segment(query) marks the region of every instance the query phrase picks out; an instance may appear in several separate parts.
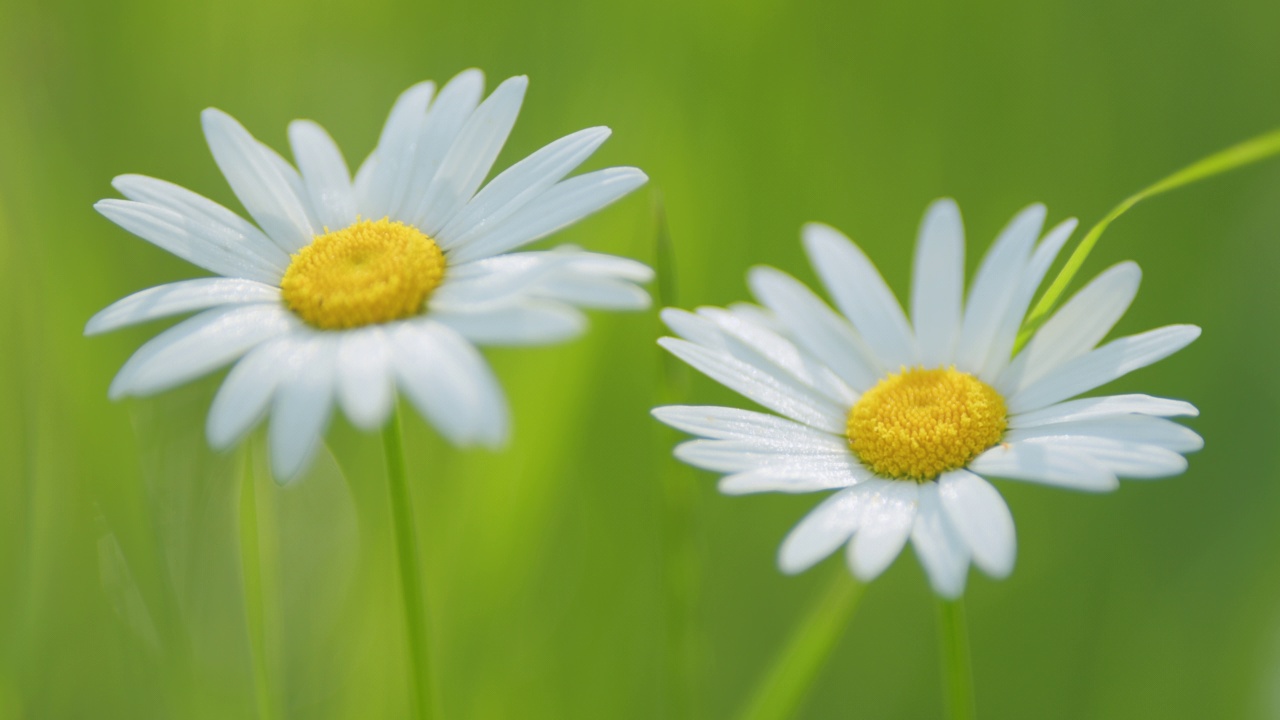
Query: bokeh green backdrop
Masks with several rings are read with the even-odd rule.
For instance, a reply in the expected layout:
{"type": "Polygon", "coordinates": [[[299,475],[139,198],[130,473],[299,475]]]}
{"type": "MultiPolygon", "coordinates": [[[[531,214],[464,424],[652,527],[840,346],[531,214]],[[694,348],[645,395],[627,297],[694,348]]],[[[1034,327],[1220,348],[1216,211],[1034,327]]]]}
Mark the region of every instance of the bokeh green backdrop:
{"type": "MultiPolygon", "coordinates": [[[[251,718],[256,709],[236,518],[244,472],[262,453],[214,455],[200,437],[216,377],[151,399],[110,404],[105,391],[114,371],[155,326],[85,340],[80,331],[90,314],[127,292],[201,273],[109,224],[90,209],[119,172],[154,174],[236,207],[199,134],[199,109],[217,105],[281,150],[290,118],[313,117],[332,131],[354,166],[372,146],[392,99],[413,82],[480,66],[491,80],[527,72],[532,88],[500,168],[557,136],[604,123],[616,132],[591,166],[638,164],[653,178],[648,188],[557,238],[652,262],[660,193],[669,225],[681,306],[744,300],[746,268],[764,262],[813,280],[797,243],[800,223],[821,218],[847,231],[872,255],[893,287],[905,295],[915,228],[927,201],[945,194],[959,199],[969,233],[969,269],[1007,218],[1033,200],[1090,224],[1122,197],[1199,156],[1280,124],[1280,6],[1271,0],[1235,3],[1070,1],[981,3],[592,2],[347,2],[0,0],[0,718],[251,718]]],[[[589,337],[563,347],[489,353],[514,407],[514,439],[504,454],[452,450],[416,417],[407,422],[409,458],[426,558],[440,694],[448,718],[724,718],[736,711],[839,559],[793,579],[774,569],[778,541],[818,497],[719,497],[710,475],[677,467],[668,458],[673,438],[646,415],[659,400],[732,401],[726,390],[685,374],[664,390],[655,314],[596,315],[589,337]]],[[[983,718],[1280,718],[1280,485],[1277,481],[1280,216],[1280,161],[1152,200],[1116,225],[1087,264],[1088,276],[1121,259],[1137,259],[1147,275],[1121,333],[1184,321],[1206,328],[1192,348],[1113,387],[1193,399],[1206,445],[1184,476],[1093,496],[999,482],[1018,522],[1018,569],[1003,583],[973,576],[967,598],[983,718]]],[[[379,441],[338,423],[312,478],[282,491],[254,472],[262,532],[270,699],[289,718],[392,718],[404,713],[404,653],[379,441]]],[[[803,717],[916,718],[940,714],[932,597],[909,551],[869,591],[805,708],[803,717]]]]}

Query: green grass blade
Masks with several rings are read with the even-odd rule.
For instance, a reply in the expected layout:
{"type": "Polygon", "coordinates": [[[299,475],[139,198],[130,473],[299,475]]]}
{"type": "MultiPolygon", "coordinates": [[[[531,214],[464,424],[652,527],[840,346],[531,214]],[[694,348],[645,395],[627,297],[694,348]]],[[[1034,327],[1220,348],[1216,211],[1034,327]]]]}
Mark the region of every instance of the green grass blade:
{"type": "Polygon", "coordinates": [[[778,656],[766,679],[760,684],[746,709],[740,717],[744,720],[782,720],[795,716],[841,637],[862,595],[865,586],[853,579],[842,565],[835,570],[833,581],[795,630],[790,640],[778,656]]]}
{"type": "Polygon", "coordinates": [[[1069,258],[1063,268],[1027,317],[1019,333],[1014,349],[1015,354],[1021,349],[1048,316],[1108,226],[1141,201],[1198,181],[1212,177],[1265,159],[1280,153],[1280,128],[1238,144],[1200,160],[1182,169],[1125,199],[1091,228],[1069,258]]]}

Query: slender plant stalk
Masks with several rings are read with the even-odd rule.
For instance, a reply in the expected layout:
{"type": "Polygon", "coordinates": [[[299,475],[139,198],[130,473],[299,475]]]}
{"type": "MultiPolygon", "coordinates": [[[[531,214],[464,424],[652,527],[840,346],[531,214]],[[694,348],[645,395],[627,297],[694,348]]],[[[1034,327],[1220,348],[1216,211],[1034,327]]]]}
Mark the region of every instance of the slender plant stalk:
{"type": "MultiPolygon", "coordinates": [[[[665,628],[663,714],[672,720],[687,720],[700,717],[698,692],[700,675],[698,645],[697,600],[701,584],[701,567],[697,548],[696,525],[698,493],[696,479],[688,466],[678,463],[668,451],[675,437],[675,432],[658,432],[655,456],[665,458],[661,466],[664,621],[665,628]]],[[[676,307],[675,256],[661,194],[655,193],[653,206],[654,220],[654,263],[657,270],[657,300],[660,307],[676,307]]],[[[656,405],[677,404],[685,398],[688,382],[687,367],[668,354],[663,353],[656,405]]]]}
{"type": "Polygon", "coordinates": [[[396,408],[383,433],[390,497],[395,534],[403,605],[410,657],[412,696],[412,717],[421,720],[430,720],[436,716],[430,673],[427,612],[412,505],[406,475],[400,415],[396,408]]]}
{"type": "Polygon", "coordinates": [[[971,659],[967,626],[962,598],[951,601],[940,599],[938,604],[940,655],[944,694],[949,718],[953,720],[975,720],[976,712],[971,659]]]}
{"type": "Polygon", "coordinates": [[[853,579],[844,567],[839,567],[826,591],[814,604],[807,615],[796,628],[790,640],[777,657],[768,675],[740,716],[742,720],[782,720],[795,715],[841,637],[863,593],[864,586],[853,579]]]}
{"type": "Polygon", "coordinates": [[[259,720],[273,720],[276,716],[268,669],[265,613],[255,478],[252,453],[247,444],[244,450],[244,468],[239,507],[239,530],[246,619],[248,627],[251,659],[255,690],[255,697],[259,720]]]}
{"type": "Polygon", "coordinates": [[[1127,198],[1113,209],[1101,220],[1091,228],[1073,252],[1058,275],[1026,318],[1016,340],[1014,353],[1022,348],[1053,309],[1103,233],[1111,223],[1141,201],[1201,180],[1209,178],[1280,154],[1280,128],[1245,141],[1197,161],[1127,198]]]}

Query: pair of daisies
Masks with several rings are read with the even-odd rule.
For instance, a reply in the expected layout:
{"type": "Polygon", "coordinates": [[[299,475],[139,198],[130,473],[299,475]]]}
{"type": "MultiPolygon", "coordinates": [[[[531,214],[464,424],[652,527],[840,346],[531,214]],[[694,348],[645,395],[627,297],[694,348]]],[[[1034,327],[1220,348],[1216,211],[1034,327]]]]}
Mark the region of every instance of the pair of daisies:
{"type": "MultiPolygon", "coordinates": [[[[438,89],[430,81],[410,88],[395,103],[375,149],[353,176],[335,142],[312,121],[294,121],[288,131],[296,168],[224,113],[210,108],[201,117],[212,155],[254,223],[199,195],[158,179],[126,174],[113,183],[126,200],[104,199],[95,207],[114,223],[217,276],[161,285],[119,300],[88,321],[89,335],[178,314],[197,313],[148,341],[126,362],[109,389],[112,398],[160,392],[233,363],[207,416],[207,435],[214,448],[229,448],[266,417],[273,470],[283,480],[299,476],[318,448],[336,406],[359,428],[375,430],[389,420],[397,390],[453,444],[500,446],[509,431],[504,394],[476,346],[545,344],[573,338],[586,327],[582,309],[646,309],[651,269],[633,260],[566,247],[536,252],[521,249],[630,193],[648,179],[638,168],[611,168],[568,177],[610,135],[607,128],[589,128],[553,142],[484,183],[517,117],[528,81],[510,78],[483,99],[483,76],[470,69],[438,89]]],[[[970,562],[996,578],[1010,573],[1016,553],[1010,510],[983,474],[1099,492],[1116,487],[1118,477],[1161,477],[1181,472],[1201,438],[1168,417],[1196,415],[1188,403],[1140,395],[1073,398],[1183,348],[1199,329],[1176,325],[1098,345],[1133,300],[1141,274],[1134,263],[1121,263],[1098,276],[1057,312],[1015,355],[1015,339],[1036,289],[1076,224],[1068,220],[1041,236],[1045,209],[1035,205],[1016,216],[989,250],[966,297],[963,291],[964,240],[959,211],[946,199],[929,208],[919,233],[909,319],[869,259],[836,229],[807,225],[803,245],[839,312],[794,278],[768,267],[754,268],[748,279],[759,304],[662,313],[677,337],[660,340],[664,347],[705,374],[776,414],[721,407],[672,406],[655,409],[658,420],[699,437],[675,449],[682,460],[723,474],[724,493],[835,491],[792,530],[780,549],[781,569],[798,573],[846,544],[850,568],[865,581],[881,573],[911,540],[935,591],[950,598],[961,594],[970,562]]]]}

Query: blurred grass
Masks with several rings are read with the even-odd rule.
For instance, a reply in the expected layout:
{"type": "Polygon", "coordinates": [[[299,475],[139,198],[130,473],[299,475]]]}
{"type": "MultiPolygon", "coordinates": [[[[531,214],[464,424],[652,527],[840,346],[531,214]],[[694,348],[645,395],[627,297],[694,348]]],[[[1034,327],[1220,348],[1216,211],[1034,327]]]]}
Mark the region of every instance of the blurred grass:
{"type": "MultiPolygon", "coordinates": [[[[926,4],[517,2],[197,3],[0,0],[0,395],[0,718],[253,717],[254,697],[235,522],[240,456],[212,454],[199,439],[214,379],[147,400],[110,404],[104,394],[113,372],[155,327],[84,340],[82,322],[107,303],[139,288],[200,273],[98,218],[90,207],[124,171],[157,175],[236,207],[199,137],[198,110],[215,104],[282,150],[288,119],[312,116],[332,131],[354,166],[372,146],[392,98],[411,83],[479,65],[492,80],[528,72],[533,86],[500,167],[581,126],[609,124],[616,134],[591,165],[638,164],[663,196],[682,306],[743,300],[745,269],[766,262],[813,281],[797,244],[800,223],[823,219],[850,233],[905,295],[915,228],[927,201],[946,193],[959,199],[969,233],[970,267],[1008,217],[1033,200],[1090,224],[1123,197],[1196,158],[1277,125],[1280,6],[1267,0],[1227,4],[1130,2],[926,4]]],[[[417,419],[405,428],[431,598],[442,701],[448,718],[650,718],[683,706],[691,717],[725,717],[738,709],[821,586],[826,567],[789,579],[773,568],[777,542],[817,497],[718,497],[710,475],[673,469],[667,436],[646,414],[661,395],[652,316],[598,315],[588,338],[563,347],[489,352],[514,407],[515,439],[505,454],[452,451],[417,419]],[[671,703],[664,575],[664,478],[677,471],[688,480],[697,566],[693,698],[671,703]]],[[[1268,164],[1149,202],[1114,227],[1086,264],[1082,278],[1127,257],[1143,264],[1145,285],[1118,333],[1189,321],[1207,328],[1192,348],[1115,386],[1194,400],[1207,445],[1185,476],[1097,497],[1001,483],[1019,525],[1019,568],[1004,583],[973,577],[967,600],[981,713],[986,718],[1274,717],[1280,713],[1280,487],[1277,483],[1277,353],[1280,167],[1268,164]]],[[[331,434],[334,458],[300,487],[282,490],[259,480],[272,668],[289,718],[397,717],[404,695],[403,652],[378,439],[339,424],[331,434]]],[[[914,559],[906,557],[870,588],[803,717],[935,717],[939,710],[932,601],[914,559]]],[[[555,239],[654,261],[652,200],[641,193],[555,239]]],[[[728,392],[694,377],[689,401],[728,402],[728,392]]]]}

